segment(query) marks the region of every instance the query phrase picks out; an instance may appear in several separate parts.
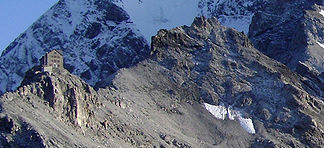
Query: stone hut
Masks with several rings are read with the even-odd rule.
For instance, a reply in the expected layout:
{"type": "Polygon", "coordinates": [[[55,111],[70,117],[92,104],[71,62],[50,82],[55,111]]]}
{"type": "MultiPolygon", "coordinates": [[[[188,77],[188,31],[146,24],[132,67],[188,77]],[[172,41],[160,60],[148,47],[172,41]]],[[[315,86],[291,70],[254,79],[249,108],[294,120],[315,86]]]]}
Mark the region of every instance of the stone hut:
{"type": "Polygon", "coordinates": [[[49,72],[53,72],[54,69],[63,69],[63,52],[64,51],[55,49],[47,53],[40,59],[40,63],[43,71],[49,72]]]}

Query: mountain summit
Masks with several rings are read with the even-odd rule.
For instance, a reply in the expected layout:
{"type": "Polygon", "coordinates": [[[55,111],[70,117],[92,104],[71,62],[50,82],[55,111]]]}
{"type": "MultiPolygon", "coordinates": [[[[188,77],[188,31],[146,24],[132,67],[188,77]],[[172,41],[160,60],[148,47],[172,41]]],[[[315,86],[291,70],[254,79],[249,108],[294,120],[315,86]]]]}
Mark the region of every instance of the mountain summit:
{"type": "Polygon", "coordinates": [[[14,90],[18,87],[24,76],[24,73],[29,69],[38,64],[38,59],[47,52],[53,49],[63,49],[65,58],[65,67],[72,73],[79,76],[88,83],[94,86],[103,78],[108,76],[121,68],[128,67],[146,58],[150,52],[150,48],[151,36],[154,36],[159,29],[171,29],[178,26],[185,25],[190,25],[194,17],[199,16],[217,16],[221,23],[247,33],[252,16],[262,1],[247,1],[242,2],[232,1],[178,0],[179,1],[167,0],[161,2],[157,0],[79,0],[61,0],[44,14],[12,43],[9,45],[0,57],[0,94],[5,92],[14,90]],[[236,22],[240,22],[238,26],[236,22]]]}
{"type": "Polygon", "coordinates": [[[153,0],[61,0],[5,49],[0,59],[0,100],[0,147],[172,147],[321,147],[324,143],[324,83],[321,22],[324,9],[320,1],[273,0],[253,0],[187,0],[158,2],[153,0]],[[39,59],[49,51],[60,54],[58,62],[46,63],[46,55],[42,59],[42,65],[50,69],[45,70],[39,67],[39,59]],[[187,25],[189,19],[194,19],[193,23],[187,25]],[[223,26],[227,25],[236,29],[223,26]]]}
{"type": "Polygon", "coordinates": [[[231,28],[222,27],[216,18],[206,19],[202,17],[197,17],[191,26],[178,27],[171,30],[160,30],[157,35],[152,38],[152,52],[148,58],[129,68],[122,68],[106,79],[108,87],[96,91],[83,81],[64,70],[52,74],[41,72],[35,68],[26,73],[25,79],[17,91],[5,94],[0,98],[1,110],[1,129],[0,144],[6,147],[14,146],[67,147],[114,147],[118,146],[127,147],[256,147],[319,147],[324,144],[323,129],[323,113],[324,103],[319,97],[311,93],[312,88],[304,84],[301,76],[291,71],[284,65],[264,55],[253,47],[247,36],[231,28]]]}

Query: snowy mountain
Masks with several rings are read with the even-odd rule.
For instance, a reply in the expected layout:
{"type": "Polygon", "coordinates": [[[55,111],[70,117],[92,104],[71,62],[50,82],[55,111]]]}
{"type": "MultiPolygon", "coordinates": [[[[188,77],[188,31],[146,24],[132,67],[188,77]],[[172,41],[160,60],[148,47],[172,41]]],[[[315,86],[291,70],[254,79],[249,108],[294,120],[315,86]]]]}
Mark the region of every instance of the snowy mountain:
{"type": "Polygon", "coordinates": [[[320,2],[314,1],[287,2],[277,1],[258,0],[254,1],[250,0],[179,0],[175,1],[169,0],[162,1],[154,0],[83,0],[79,1],[73,0],[61,0],[41,17],[12,43],[7,48],[0,57],[0,94],[7,91],[14,90],[20,83],[25,71],[38,63],[38,59],[46,52],[55,48],[64,49],[65,67],[71,72],[79,76],[89,84],[104,87],[105,83],[99,83],[101,79],[110,75],[121,68],[128,67],[140,61],[149,55],[151,38],[159,29],[169,29],[183,25],[190,25],[195,16],[216,16],[223,25],[234,28],[241,32],[248,34],[256,48],[265,54],[287,65],[292,69],[298,71],[305,65],[310,69],[314,69],[318,76],[323,70],[324,44],[321,31],[323,27],[322,22],[324,8],[320,2]]]}
{"type": "Polygon", "coordinates": [[[97,91],[78,77],[63,69],[51,74],[41,71],[41,67],[35,67],[27,72],[22,85],[16,91],[7,93],[0,97],[0,147],[137,147],[173,147],[177,148],[206,147],[249,147],[253,148],[320,147],[324,144],[323,130],[324,104],[320,97],[312,94],[312,86],[305,85],[301,76],[293,72],[286,66],[266,56],[259,51],[255,49],[246,35],[233,29],[222,26],[216,18],[197,17],[191,26],[182,26],[169,30],[160,30],[156,36],[152,37],[151,56],[131,67],[120,69],[109,78],[110,85],[97,91]]]}
{"type": "Polygon", "coordinates": [[[120,68],[127,67],[145,58],[149,53],[149,47],[142,35],[131,21],[128,14],[122,9],[109,0],[61,0],[43,15],[30,27],[13,42],[9,46],[3,53],[0,59],[1,66],[0,69],[0,92],[13,90],[19,86],[25,72],[33,66],[38,64],[41,57],[47,52],[53,49],[62,49],[64,52],[64,57],[65,67],[71,72],[86,80],[89,84],[94,85],[102,78],[107,77],[120,68]]]}
{"type": "Polygon", "coordinates": [[[60,0],[14,41],[3,53],[0,58],[0,94],[9,91],[0,97],[0,147],[31,147],[35,145],[46,147],[188,147],[317,147],[324,145],[323,128],[324,88],[323,57],[323,17],[324,11],[323,4],[314,0],[291,1],[279,0],[274,1],[260,0],[141,0],[60,0]],[[52,49],[63,49],[65,68],[51,74],[42,72],[40,68],[38,59],[52,49]]]}
{"type": "MultiPolygon", "coordinates": [[[[183,25],[190,25],[194,17],[200,15],[211,16],[215,15],[221,17],[221,22],[231,27],[235,27],[240,31],[247,33],[247,29],[254,10],[247,9],[259,3],[246,1],[239,3],[236,1],[229,1],[179,0],[175,1],[169,0],[162,1],[154,0],[142,0],[138,1],[132,0],[83,0],[79,1],[73,0],[61,0],[44,14],[12,43],[8,46],[1,56],[0,61],[1,65],[0,70],[0,94],[9,91],[14,90],[20,83],[26,71],[38,63],[38,59],[47,52],[53,49],[60,49],[64,50],[65,66],[70,72],[79,76],[91,85],[96,85],[101,79],[110,75],[120,68],[128,67],[145,58],[149,53],[149,46],[151,38],[159,29],[169,29],[183,25]],[[226,7],[226,13],[217,13],[224,7],[226,7]],[[243,22],[243,24],[238,25],[234,22],[243,22]]],[[[97,86],[103,86],[106,84],[101,84],[97,86]]]]}

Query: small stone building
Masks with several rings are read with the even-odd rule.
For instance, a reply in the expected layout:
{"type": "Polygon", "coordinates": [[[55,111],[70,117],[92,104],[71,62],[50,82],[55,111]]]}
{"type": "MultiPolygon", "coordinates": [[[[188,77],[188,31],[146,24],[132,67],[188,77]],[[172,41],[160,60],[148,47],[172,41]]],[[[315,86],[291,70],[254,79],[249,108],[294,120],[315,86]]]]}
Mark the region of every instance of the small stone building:
{"type": "Polygon", "coordinates": [[[42,66],[43,71],[52,72],[53,72],[54,69],[63,69],[63,52],[64,51],[55,49],[45,54],[40,60],[41,68],[42,66]]]}

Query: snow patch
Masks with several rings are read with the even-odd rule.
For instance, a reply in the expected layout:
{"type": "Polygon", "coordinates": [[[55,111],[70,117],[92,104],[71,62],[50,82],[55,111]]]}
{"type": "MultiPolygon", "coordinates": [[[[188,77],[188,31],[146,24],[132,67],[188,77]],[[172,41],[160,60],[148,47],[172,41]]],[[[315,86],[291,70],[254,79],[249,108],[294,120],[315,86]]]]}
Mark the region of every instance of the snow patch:
{"type": "Polygon", "coordinates": [[[248,132],[248,133],[255,134],[255,131],[254,126],[252,120],[248,118],[246,119],[247,118],[243,118],[240,116],[239,115],[238,119],[242,128],[248,132]]]}
{"type": "Polygon", "coordinates": [[[240,124],[242,128],[246,131],[251,134],[255,134],[255,131],[252,119],[248,118],[243,118],[241,112],[237,110],[232,109],[231,107],[227,108],[221,105],[217,106],[208,104],[209,103],[204,103],[204,107],[214,116],[218,119],[225,120],[225,119],[227,116],[229,120],[234,120],[239,121],[240,124]]]}
{"type": "Polygon", "coordinates": [[[324,17],[324,10],[321,10],[319,13],[324,17]]]}
{"type": "Polygon", "coordinates": [[[216,106],[205,103],[204,104],[205,108],[213,115],[218,119],[226,120],[225,119],[225,118],[227,114],[227,109],[223,106],[216,106]]]}
{"type": "MultiPolygon", "coordinates": [[[[324,48],[324,44],[317,41],[316,41],[318,45],[319,45],[323,48],[324,48]]],[[[324,13],[324,12],[323,11],[323,13],[324,13]]]]}

